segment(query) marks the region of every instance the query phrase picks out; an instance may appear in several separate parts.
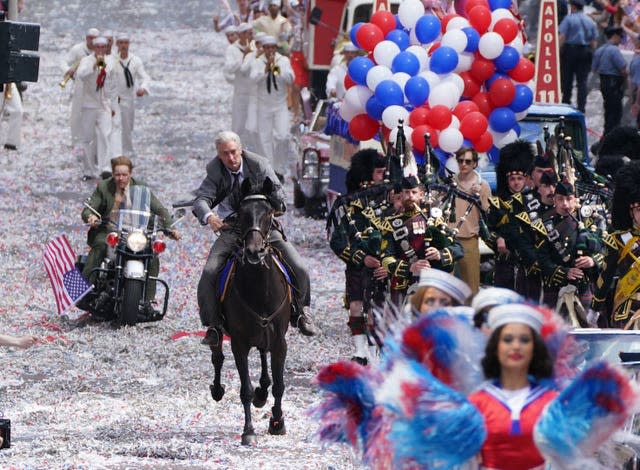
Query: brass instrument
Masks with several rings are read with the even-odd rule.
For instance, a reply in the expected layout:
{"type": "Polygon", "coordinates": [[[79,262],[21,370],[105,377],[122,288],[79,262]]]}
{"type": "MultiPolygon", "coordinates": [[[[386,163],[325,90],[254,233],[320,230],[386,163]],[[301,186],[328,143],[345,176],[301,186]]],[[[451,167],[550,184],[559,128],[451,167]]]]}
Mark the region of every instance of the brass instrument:
{"type": "Polygon", "coordinates": [[[4,97],[5,101],[11,100],[12,98],[12,87],[13,83],[7,83],[5,84],[4,93],[4,97]]]}
{"type": "Polygon", "coordinates": [[[99,70],[103,70],[106,66],[106,64],[103,56],[97,56],[97,59],[96,66],[99,70]]]}
{"type": "Polygon", "coordinates": [[[276,64],[272,64],[270,68],[271,73],[276,76],[280,74],[281,70],[279,66],[276,64]]]}
{"type": "Polygon", "coordinates": [[[64,89],[69,80],[72,78],[70,74],[65,74],[63,80],[59,82],[59,84],[60,88],[64,89]]]}

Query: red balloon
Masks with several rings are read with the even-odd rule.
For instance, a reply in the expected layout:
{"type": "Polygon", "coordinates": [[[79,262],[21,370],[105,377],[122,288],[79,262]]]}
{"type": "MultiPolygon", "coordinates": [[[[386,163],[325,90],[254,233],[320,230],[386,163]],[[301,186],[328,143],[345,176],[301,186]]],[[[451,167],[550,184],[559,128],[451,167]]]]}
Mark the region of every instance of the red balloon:
{"type": "Polygon", "coordinates": [[[371,16],[370,22],[375,25],[379,27],[383,33],[385,37],[389,32],[394,30],[397,26],[395,16],[391,12],[383,10],[379,10],[371,16]]]}
{"type": "Polygon", "coordinates": [[[428,56],[430,56],[441,46],[441,42],[439,41],[434,41],[428,51],[428,56]]]}
{"type": "Polygon", "coordinates": [[[492,77],[495,72],[495,65],[492,60],[486,59],[478,54],[477,53],[473,62],[470,70],[470,74],[477,82],[481,83],[487,80],[492,77]]]}
{"type": "Polygon", "coordinates": [[[469,13],[472,8],[479,5],[484,7],[488,9],[491,9],[487,0],[467,0],[465,4],[464,9],[466,13],[468,18],[469,13]]]}
{"type": "Polygon", "coordinates": [[[426,106],[420,106],[412,110],[409,114],[409,125],[414,129],[421,125],[426,125],[428,121],[429,112],[429,108],[426,106]]]}
{"type": "Polygon", "coordinates": [[[455,13],[450,13],[445,15],[444,15],[441,20],[441,31],[443,35],[445,33],[447,29],[446,28],[448,23],[451,19],[461,16],[455,13]]]}
{"type": "Polygon", "coordinates": [[[449,108],[443,105],[437,105],[432,107],[430,113],[429,112],[428,124],[438,130],[442,130],[448,127],[451,123],[451,118],[452,114],[449,108]]]}
{"type": "Polygon", "coordinates": [[[479,92],[471,99],[478,107],[481,113],[488,117],[492,110],[492,107],[487,93],[483,92],[479,92]]]}
{"type": "Polygon", "coordinates": [[[356,33],[356,39],[359,45],[365,50],[369,52],[373,51],[373,50],[378,43],[384,39],[383,31],[376,25],[369,23],[363,23],[358,29],[356,33]]]}
{"type": "Polygon", "coordinates": [[[479,92],[481,87],[480,83],[476,81],[469,71],[466,71],[459,74],[463,80],[464,84],[464,89],[462,95],[463,97],[470,98],[474,96],[479,92]]]}
{"type": "Polygon", "coordinates": [[[491,15],[490,9],[486,7],[481,5],[477,5],[470,9],[468,14],[469,16],[469,22],[474,29],[481,35],[485,33],[490,25],[492,20],[491,15]]]}
{"type": "Polygon", "coordinates": [[[411,137],[413,149],[419,152],[424,152],[425,148],[425,144],[424,135],[429,132],[430,136],[430,142],[432,147],[434,148],[438,146],[438,135],[437,131],[428,125],[421,125],[413,129],[412,138],[411,137]]]}
{"type": "Polygon", "coordinates": [[[372,139],[376,134],[379,128],[378,122],[370,117],[366,114],[357,114],[349,123],[349,133],[355,140],[364,141],[372,139]]]}
{"type": "Polygon", "coordinates": [[[348,73],[346,75],[345,73],[344,83],[345,89],[348,89],[355,85],[357,85],[351,78],[348,73]]]}
{"type": "Polygon", "coordinates": [[[494,108],[508,106],[513,100],[515,96],[515,86],[511,80],[507,78],[497,78],[492,84],[488,93],[491,104],[494,108]]]}
{"type": "Polygon", "coordinates": [[[517,66],[508,72],[510,77],[519,82],[527,82],[531,80],[534,76],[535,72],[535,66],[532,61],[526,58],[521,57],[517,66]]]}
{"type": "Polygon", "coordinates": [[[493,31],[499,34],[504,40],[505,44],[507,44],[514,40],[518,33],[518,26],[514,20],[508,18],[504,18],[499,20],[494,24],[493,31]]]}
{"type": "Polygon", "coordinates": [[[477,104],[470,100],[465,100],[458,103],[454,109],[453,114],[461,121],[464,116],[469,113],[474,112],[479,112],[479,108],[477,104]]]}
{"type": "Polygon", "coordinates": [[[465,138],[475,142],[481,135],[487,131],[488,127],[488,122],[485,115],[478,111],[467,113],[461,120],[459,129],[465,138]]]}
{"type": "Polygon", "coordinates": [[[488,130],[483,133],[480,137],[472,142],[473,146],[477,152],[485,152],[489,150],[493,145],[493,138],[490,132],[488,130]]]}

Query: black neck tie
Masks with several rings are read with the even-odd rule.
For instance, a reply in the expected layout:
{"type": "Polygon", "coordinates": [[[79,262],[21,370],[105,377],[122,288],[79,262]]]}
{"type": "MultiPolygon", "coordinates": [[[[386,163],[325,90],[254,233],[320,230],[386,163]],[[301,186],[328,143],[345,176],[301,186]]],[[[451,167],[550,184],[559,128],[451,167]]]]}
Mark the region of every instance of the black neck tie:
{"type": "Polygon", "coordinates": [[[277,92],[278,90],[278,86],[277,86],[275,74],[273,73],[272,69],[269,69],[266,79],[267,90],[270,95],[271,91],[271,86],[273,83],[273,87],[277,92]]]}
{"type": "Polygon", "coordinates": [[[134,84],[134,81],[131,73],[128,66],[130,62],[130,61],[125,65],[121,60],[120,63],[122,65],[126,82],[127,88],[131,88],[134,84]]]}
{"type": "Polygon", "coordinates": [[[239,179],[240,173],[239,171],[237,172],[232,172],[233,179],[230,192],[231,193],[235,192],[236,189],[239,184],[239,179]]]}

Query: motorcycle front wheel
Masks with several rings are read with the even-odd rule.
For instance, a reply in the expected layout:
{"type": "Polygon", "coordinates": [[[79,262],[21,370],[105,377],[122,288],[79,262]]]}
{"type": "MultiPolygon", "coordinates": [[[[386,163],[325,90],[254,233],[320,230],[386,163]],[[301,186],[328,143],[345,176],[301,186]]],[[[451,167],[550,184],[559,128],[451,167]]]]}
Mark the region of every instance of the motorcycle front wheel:
{"type": "Polygon", "coordinates": [[[137,322],[138,314],[140,307],[142,298],[143,282],[138,280],[126,279],[124,285],[124,291],[122,300],[120,320],[122,325],[135,325],[137,322]]]}

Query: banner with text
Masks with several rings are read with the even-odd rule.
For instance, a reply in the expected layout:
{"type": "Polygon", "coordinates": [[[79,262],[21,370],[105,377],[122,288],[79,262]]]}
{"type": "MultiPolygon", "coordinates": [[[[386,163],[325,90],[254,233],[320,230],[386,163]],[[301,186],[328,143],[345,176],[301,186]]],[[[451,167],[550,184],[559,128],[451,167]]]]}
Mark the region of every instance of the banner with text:
{"type": "Polygon", "coordinates": [[[534,101],[542,103],[557,103],[561,102],[560,83],[559,50],[557,11],[556,0],[541,0],[536,53],[535,62],[535,77],[536,89],[534,101]]]}

